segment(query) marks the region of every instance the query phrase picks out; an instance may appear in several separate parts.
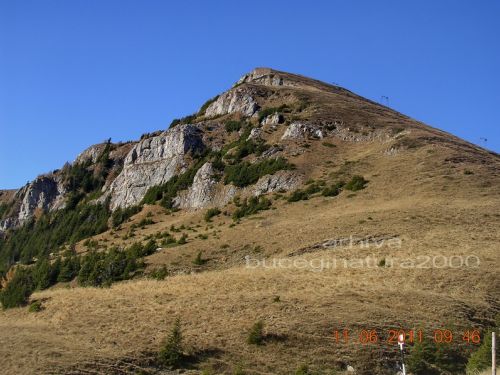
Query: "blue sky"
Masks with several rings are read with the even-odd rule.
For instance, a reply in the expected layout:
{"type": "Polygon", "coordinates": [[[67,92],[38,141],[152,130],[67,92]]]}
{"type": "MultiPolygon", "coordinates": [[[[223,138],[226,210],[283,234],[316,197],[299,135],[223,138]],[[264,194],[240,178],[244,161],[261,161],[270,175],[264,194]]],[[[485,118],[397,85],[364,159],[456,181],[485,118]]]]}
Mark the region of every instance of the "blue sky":
{"type": "Polygon", "coordinates": [[[172,119],[194,112],[205,100],[226,89],[243,74],[258,66],[267,66],[337,83],[365,97],[379,101],[382,95],[388,96],[390,106],[403,113],[495,151],[500,151],[500,41],[500,2],[496,1],[308,1],[176,1],[129,0],[13,1],[0,0],[0,188],[18,188],[41,173],[60,167],[90,145],[111,137],[114,141],[137,139],[142,133],[166,128],[172,119]]]}

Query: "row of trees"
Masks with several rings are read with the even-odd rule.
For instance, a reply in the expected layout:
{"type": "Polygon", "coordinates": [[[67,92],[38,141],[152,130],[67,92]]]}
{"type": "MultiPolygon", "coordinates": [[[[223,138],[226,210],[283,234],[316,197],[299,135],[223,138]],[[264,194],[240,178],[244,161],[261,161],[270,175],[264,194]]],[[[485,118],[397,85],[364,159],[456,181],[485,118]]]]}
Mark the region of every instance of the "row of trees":
{"type": "Polygon", "coordinates": [[[41,258],[32,266],[20,266],[16,267],[12,277],[5,283],[5,287],[0,290],[0,302],[4,308],[10,308],[25,305],[33,291],[46,289],[58,282],[69,282],[76,278],[80,286],[109,286],[114,282],[128,279],[133,277],[145,266],[142,258],[155,252],[157,245],[153,239],[143,245],[138,242],[123,250],[116,248],[103,252],[91,251],[84,256],[77,256],[73,246],[62,255],[52,262],[46,257],[41,258]]]}

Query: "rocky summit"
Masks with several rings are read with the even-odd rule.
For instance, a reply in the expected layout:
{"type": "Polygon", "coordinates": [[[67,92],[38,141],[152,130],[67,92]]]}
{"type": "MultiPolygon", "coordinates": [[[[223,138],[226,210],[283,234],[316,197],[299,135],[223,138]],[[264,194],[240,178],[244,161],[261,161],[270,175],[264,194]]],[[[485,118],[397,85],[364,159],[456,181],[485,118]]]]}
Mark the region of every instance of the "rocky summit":
{"type": "MultiPolygon", "coordinates": [[[[344,89],[300,76],[264,68],[258,68],[244,76],[229,90],[206,103],[196,114],[177,121],[169,129],[150,136],[146,135],[138,141],[125,144],[109,144],[111,161],[117,172],[110,175],[101,189],[102,196],[96,201],[103,202],[109,197],[109,209],[124,208],[139,204],[149,188],[163,184],[183,172],[193,164],[196,155],[211,151],[220,151],[245,132],[245,125],[250,129],[247,140],[263,143],[269,148],[257,156],[249,155],[252,162],[285,156],[295,157],[308,151],[300,142],[328,139],[338,142],[360,142],[375,143],[384,148],[381,152],[389,157],[416,145],[436,145],[440,142],[464,146],[469,154],[482,154],[483,158],[496,158],[495,154],[488,153],[444,133],[431,128],[387,108],[358,96],[344,89]],[[246,123],[235,132],[229,131],[223,125],[229,121],[246,123]]],[[[65,182],[65,167],[52,173],[42,175],[17,191],[14,198],[7,202],[10,206],[4,213],[0,226],[4,230],[24,224],[39,211],[45,212],[64,208],[70,190],[65,182]]],[[[178,194],[174,206],[185,209],[225,205],[239,190],[215,178],[217,174],[208,161],[196,174],[193,186],[178,194]]],[[[288,172],[286,177],[270,176],[256,182],[254,190],[257,194],[281,190],[287,191],[297,187],[300,180],[305,181],[306,171],[299,169],[294,172],[288,172]],[[266,187],[266,181],[272,181],[272,187],[266,187]]],[[[106,147],[105,143],[92,146],[80,154],[72,164],[88,164],[85,168],[92,172],[106,147]]]]}
{"type": "Polygon", "coordinates": [[[0,301],[5,309],[0,312],[0,372],[22,374],[39,373],[82,374],[259,373],[300,374],[319,373],[393,374],[399,353],[390,338],[392,330],[421,331],[430,338],[437,329],[453,331],[460,344],[439,348],[432,343],[425,350],[415,342],[409,359],[425,354],[431,373],[461,373],[475,348],[463,340],[474,333],[494,328],[500,311],[497,271],[500,218],[500,156],[338,86],[267,68],[258,68],[240,78],[231,88],[204,103],[196,113],[172,121],[167,129],[143,135],[133,142],[104,142],[89,147],[59,169],[41,175],[18,190],[0,191],[0,301]]]}

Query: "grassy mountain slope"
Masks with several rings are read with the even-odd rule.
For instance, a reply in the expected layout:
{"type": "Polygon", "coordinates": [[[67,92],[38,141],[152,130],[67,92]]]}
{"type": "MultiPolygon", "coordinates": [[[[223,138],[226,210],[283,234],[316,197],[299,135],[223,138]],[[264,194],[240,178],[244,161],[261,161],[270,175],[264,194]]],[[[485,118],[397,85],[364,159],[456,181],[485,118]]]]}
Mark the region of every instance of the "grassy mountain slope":
{"type": "MultiPolygon", "coordinates": [[[[376,329],[386,340],[388,329],[422,329],[429,334],[438,328],[456,331],[454,346],[461,346],[462,332],[474,328],[482,330],[490,326],[500,310],[498,245],[500,238],[500,160],[499,156],[337,87],[287,73],[269,71],[290,85],[274,86],[252,79],[235,87],[251,93],[261,108],[281,108],[285,121],[274,130],[264,124],[262,136],[268,145],[281,144],[280,154],[293,164],[304,182],[300,189],[322,185],[307,200],[287,201],[293,192],[265,194],[272,203],[271,208],[235,221],[231,216],[239,207],[233,202],[221,208],[221,214],[205,221],[206,209],[171,212],[157,205],[148,205],[120,226],[92,237],[98,248],[125,247],[168,231],[177,238],[186,233],[188,243],[176,246],[160,245],[161,249],[145,259],[144,276],[165,266],[169,276],[159,281],[140,276],[105,288],[80,288],[74,280],[33,294],[30,299],[42,301],[43,310],[34,314],[23,308],[0,311],[0,357],[4,373],[140,373],[161,373],[148,360],[159,347],[176,318],[180,317],[186,349],[195,359],[189,364],[192,372],[225,373],[290,374],[304,364],[315,373],[326,373],[352,365],[359,374],[392,374],[398,355],[395,343],[359,344],[357,334],[362,330],[376,329]],[[332,128],[323,139],[280,140],[287,126],[296,120],[332,128]],[[345,188],[336,196],[322,196],[323,187],[351,179],[358,174],[368,181],[365,188],[354,192],[345,188]],[[263,346],[250,346],[246,341],[251,326],[262,319],[267,337],[263,346]],[[333,330],[350,329],[352,339],[348,344],[335,342],[333,330]],[[285,267],[255,268],[255,262],[281,260],[285,267]],[[355,243],[327,247],[321,246],[326,240],[353,239],[355,243]],[[455,256],[453,266],[442,266],[444,257],[455,256]],[[471,260],[469,266],[459,266],[460,257],[471,260]],[[250,256],[252,267],[247,267],[245,257],[250,256]],[[370,257],[361,267],[356,261],[370,257]],[[331,268],[319,270],[317,266],[329,264],[331,268]],[[204,262],[195,262],[200,251],[204,262]],[[364,240],[368,245],[363,247],[355,240],[364,240]]],[[[240,119],[235,113],[208,119],[201,114],[196,119],[212,143],[228,144],[238,136],[223,129],[226,121],[240,119]]],[[[89,252],[89,241],[75,244],[79,255],[89,252]]],[[[474,347],[465,345],[461,351],[468,354],[474,347]]],[[[251,154],[244,159],[252,162],[259,157],[251,154]]],[[[238,194],[243,198],[250,193],[244,189],[238,194]]],[[[256,118],[248,120],[256,126],[256,118]]]]}

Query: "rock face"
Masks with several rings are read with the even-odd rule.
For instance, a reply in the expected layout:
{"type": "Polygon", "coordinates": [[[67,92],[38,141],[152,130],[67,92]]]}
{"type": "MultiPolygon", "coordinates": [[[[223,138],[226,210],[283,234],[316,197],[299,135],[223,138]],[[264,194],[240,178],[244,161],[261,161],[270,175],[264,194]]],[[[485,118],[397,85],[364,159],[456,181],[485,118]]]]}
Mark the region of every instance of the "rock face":
{"type": "Polygon", "coordinates": [[[294,139],[298,139],[315,138],[320,139],[324,137],[323,132],[318,126],[300,122],[292,122],[285,131],[281,139],[283,140],[294,139]]]}
{"type": "Polygon", "coordinates": [[[229,202],[237,192],[236,188],[232,186],[225,186],[218,183],[217,173],[210,162],[207,162],[199,169],[194,178],[192,186],[186,191],[182,191],[174,200],[174,206],[180,208],[196,209],[214,206],[223,206],[229,202]]]}
{"type": "Polygon", "coordinates": [[[258,128],[253,128],[250,133],[248,137],[247,136],[247,140],[257,140],[261,139],[262,131],[262,129],[258,128]]]}
{"type": "Polygon", "coordinates": [[[302,181],[301,177],[295,173],[290,171],[279,171],[272,175],[267,175],[260,178],[255,185],[251,187],[252,191],[255,196],[271,192],[288,191],[296,189],[300,185],[302,181]]]}
{"type": "Polygon", "coordinates": [[[280,75],[276,73],[276,72],[269,68],[256,68],[251,72],[241,77],[237,84],[237,85],[248,82],[252,82],[261,84],[269,86],[291,86],[294,84],[286,80],[280,75]]]}
{"type": "MultiPolygon", "coordinates": [[[[31,218],[37,209],[44,211],[61,208],[64,206],[64,199],[65,189],[62,183],[58,177],[49,175],[50,176],[42,176],[38,177],[17,192],[16,195],[21,198],[21,203],[17,218],[18,224],[22,224],[31,218]]],[[[14,224],[10,221],[10,225],[14,224]]]]}
{"type": "MultiPolygon", "coordinates": [[[[182,207],[199,208],[204,207],[210,204],[213,193],[217,182],[215,178],[215,172],[211,163],[207,162],[198,170],[193,180],[192,186],[190,187],[186,196],[182,203],[182,207]]],[[[177,200],[174,204],[181,206],[181,201],[177,200]]]]}
{"type": "Polygon", "coordinates": [[[100,144],[97,144],[93,145],[86,149],[78,155],[75,161],[75,163],[82,163],[88,161],[92,161],[90,162],[95,163],[98,159],[104,150],[106,146],[105,142],[100,144]]]}
{"type": "Polygon", "coordinates": [[[236,88],[228,91],[218,97],[216,101],[209,105],[204,114],[209,117],[232,113],[240,113],[245,116],[250,117],[258,110],[259,106],[252,96],[247,92],[241,89],[236,88]]]}
{"type": "MultiPolygon", "coordinates": [[[[3,220],[0,220],[0,232],[5,231],[9,230],[8,229],[16,227],[16,226],[20,224],[18,222],[15,218],[11,217],[9,217],[3,220]]],[[[1,236],[1,232],[0,234],[1,236]]]]}
{"type": "Polygon", "coordinates": [[[183,172],[188,165],[187,153],[203,152],[204,146],[199,129],[192,125],[179,125],[155,137],[144,139],[134,146],[126,156],[123,169],[109,187],[106,195],[111,197],[110,208],[114,209],[118,207],[127,207],[139,203],[149,188],[166,182],[175,175],[183,172]]]}

